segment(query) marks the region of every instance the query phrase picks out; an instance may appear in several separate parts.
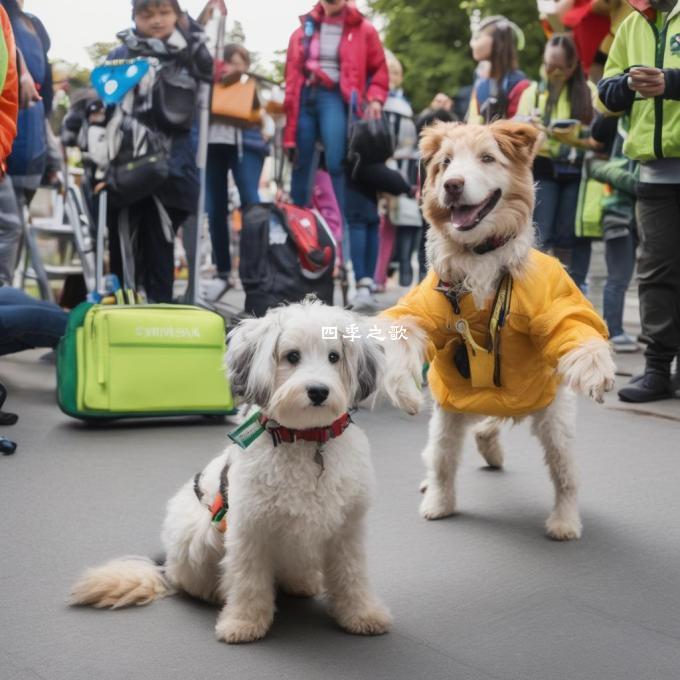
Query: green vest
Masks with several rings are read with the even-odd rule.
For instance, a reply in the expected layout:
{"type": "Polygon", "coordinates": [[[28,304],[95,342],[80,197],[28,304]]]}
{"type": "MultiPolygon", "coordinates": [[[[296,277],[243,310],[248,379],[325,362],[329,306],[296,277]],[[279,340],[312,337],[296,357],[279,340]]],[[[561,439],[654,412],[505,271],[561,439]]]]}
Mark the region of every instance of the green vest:
{"type": "MultiPolygon", "coordinates": [[[[680,3],[666,17],[653,22],[636,10],[619,27],[605,66],[604,78],[619,76],[628,68],[635,65],[655,66],[659,68],[680,68],[680,3]]],[[[660,97],[645,99],[637,95],[630,112],[630,130],[623,149],[626,156],[638,161],[647,161],[665,157],[680,158],[680,102],[660,97]]]]}
{"type": "MultiPolygon", "coordinates": [[[[544,119],[548,100],[548,92],[544,85],[534,81],[523,91],[518,107],[517,116],[534,116],[537,112],[540,117],[544,119]]],[[[554,139],[547,138],[543,147],[539,151],[539,155],[566,162],[577,163],[582,159],[583,151],[559,142],[554,139]]],[[[550,121],[545,122],[569,119],[573,118],[568,88],[564,86],[550,113],[550,121]]],[[[592,83],[588,82],[592,97],[596,97],[596,88],[592,83]]],[[[582,126],[584,135],[587,127],[582,126]]]]}

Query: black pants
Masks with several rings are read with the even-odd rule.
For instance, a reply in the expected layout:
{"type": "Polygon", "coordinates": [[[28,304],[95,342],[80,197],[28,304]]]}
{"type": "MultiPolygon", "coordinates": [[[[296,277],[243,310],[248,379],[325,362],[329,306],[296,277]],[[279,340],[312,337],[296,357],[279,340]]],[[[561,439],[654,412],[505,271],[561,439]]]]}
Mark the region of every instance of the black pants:
{"type": "Polygon", "coordinates": [[[410,286],[413,278],[413,270],[411,260],[414,253],[418,247],[422,228],[418,227],[396,226],[397,234],[396,249],[399,265],[399,286],[410,286]]]}
{"type": "Polygon", "coordinates": [[[640,308],[642,327],[642,338],[648,345],[645,354],[648,364],[655,364],[665,369],[680,350],[680,184],[653,184],[639,183],[636,213],[640,235],[638,266],[640,308]]]}
{"type": "MultiPolygon", "coordinates": [[[[170,303],[173,298],[174,270],[174,243],[167,240],[155,202],[149,197],[129,207],[130,228],[135,259],[136,288],[144,287],[148,301],[158,303],[170,303]]],[[[109,230],[110,266],[112,272],[123,282],[123,272],[121,250],[118,232],[118,221],[121,210],[113,208],[109,212],[108,220],[109,230]]],[[[172,222],[172,230],[174,234],[189,215],[184,211],[165,207],[172,222]]]]}
{"type": "Polygon", "coordinates": [[[430,227],[430,225],[424,222],[418,251],[419,273],[419,281],[423,280],[428,273],[426,246],[430,227]]]}

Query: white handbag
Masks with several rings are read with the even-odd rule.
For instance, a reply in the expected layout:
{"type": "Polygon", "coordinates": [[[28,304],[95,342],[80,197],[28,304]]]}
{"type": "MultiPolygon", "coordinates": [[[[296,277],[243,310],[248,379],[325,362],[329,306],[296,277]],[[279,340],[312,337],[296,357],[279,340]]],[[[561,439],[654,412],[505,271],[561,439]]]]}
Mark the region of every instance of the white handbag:
{"type": "MultiPolygon", "coordinates": [[[[418,201],[408,196],[401,195],[399,196],[389,196],[387,208],[388,217],[392,225],[396,226],[411,227],[423,227],[423,219],[418,201]]],[[[396,167],[406,178],[409,160],[405,159],[398,161],[392,159],[386,164],[390,167],[396,167]]]]}
{"type": "Polygon", "coordinates": [[[423,221],[419,205],[415,199],[403,195],[398,197],[390,196],[388,200],[388,214],[390,222],[395,226],[416,227],[423,227],[423,221]]]}

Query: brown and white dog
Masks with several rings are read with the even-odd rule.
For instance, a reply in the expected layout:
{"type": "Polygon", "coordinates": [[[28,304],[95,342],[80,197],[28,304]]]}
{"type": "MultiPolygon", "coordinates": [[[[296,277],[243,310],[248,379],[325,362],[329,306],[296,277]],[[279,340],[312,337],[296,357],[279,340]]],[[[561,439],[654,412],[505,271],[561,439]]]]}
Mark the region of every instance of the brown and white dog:
{"type": "Polygon", "coordinates": [[[475,436],[481,454],[491,467],[502,467],[504,457],[498,438],[501,419],[531,417],[534,432],[543,446],[555,492],[555,506],[545,525],[551,538],[566,540],[580,537],[582,528],[577,505],[577,485],[571,448],[575,417],[573,390],[601,401],[605,392],[613,389],[615,368],[607,344],[605,326],[557,260],[534,250],[532,163],[540,132],[528,125],[500,120],[488,126],[440,123],[424,130],[419,147],[427,172],[422,201],[424,216],[431,226],[426,247],[431,271],[425,280],[385,314],[427,334],[427,348],[416,340],[387,343],[388,361],[387,390],[393,400],[409,413],[418,410],[422,395],[416,390],[423,354],[428,348],[431,363],[429,384],[436,403],[429,427],[429,439],[423,455],[427,470],[420,513],[427,519],[441,518],[456,512],[455,476],[467,427],[479,423],[475,436]],[[459,326],[463,318],[480,346],[489,346],[488,319],[505,274],[511,275],[513,286],[505,325],[500,329],[500,379],[497,368],[493,384],[476,385],[457,364],[461,349],[472,345],[459,326]]]}

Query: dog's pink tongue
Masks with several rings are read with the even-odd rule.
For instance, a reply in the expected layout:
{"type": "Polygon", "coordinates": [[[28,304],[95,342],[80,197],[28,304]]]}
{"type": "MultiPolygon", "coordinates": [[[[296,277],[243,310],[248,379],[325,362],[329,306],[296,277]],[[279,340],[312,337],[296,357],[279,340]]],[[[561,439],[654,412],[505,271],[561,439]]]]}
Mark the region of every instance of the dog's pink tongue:
{"type": "Polygon", "coordinates": [[[468,227],[473,224],[476,217],[480,209],[479,205],[475,206],[459,206],[451,209],[451,218],[452,226],[457,229],[463,229],[468,227]]]}

